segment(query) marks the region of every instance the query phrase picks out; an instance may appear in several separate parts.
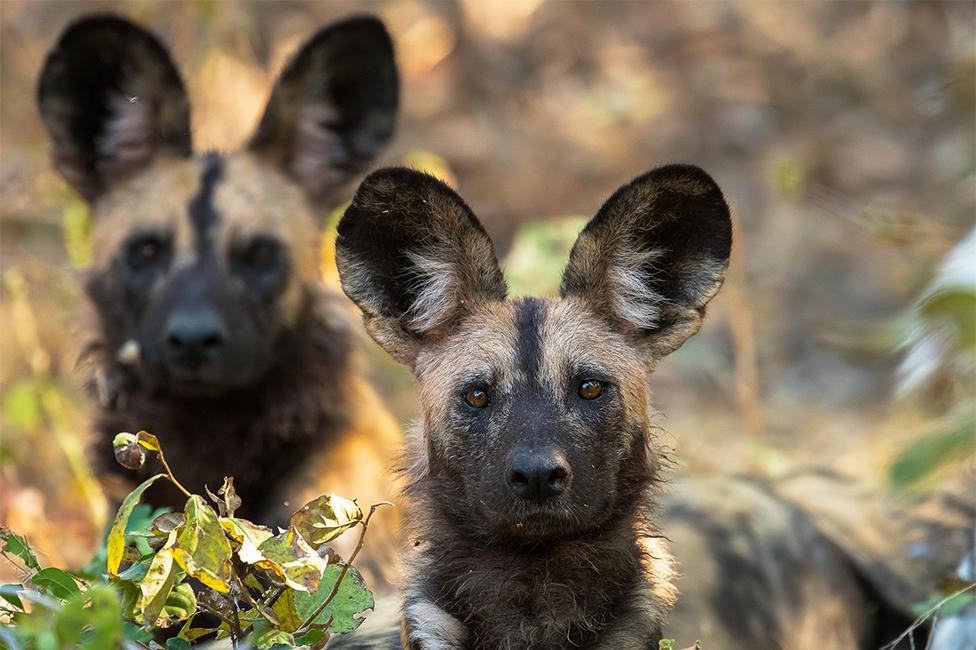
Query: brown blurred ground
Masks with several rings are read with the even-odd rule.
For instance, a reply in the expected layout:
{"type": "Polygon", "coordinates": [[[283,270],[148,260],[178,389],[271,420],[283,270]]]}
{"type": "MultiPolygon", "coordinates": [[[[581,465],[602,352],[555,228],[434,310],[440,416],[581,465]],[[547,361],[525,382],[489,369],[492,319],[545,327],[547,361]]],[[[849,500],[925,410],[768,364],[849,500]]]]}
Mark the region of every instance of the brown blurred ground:
{"type": "MultiPolygon", "coordinates": [[[[793,2],[447,2],[51,2],[4,0],[0,4],[0,295],[0,391],[4,398],[0,484],[2,520],[34,538],[51,563],[86,560],[96,536],[77,449],[85,434],[84,372],[75,368],[85,313],[67,247],[80,245],[63,227],[73,196],[47,166],[47,143],[34,107],[34,87],[44,54],[67,22],[88,11],[122,12],[152,29],[169,45],[191,91],[196,147],[232,148],[248,136],[265,101],[274,73],[293,49],[321,25],[347,14],[370,10],[386,19],[397,45],[404,83],[404,107],[397,142],[384,161],[398,164],[440,155],[505,255],[520,225],[535,220],[591,215],[614,188],[653,165],[678,161],[698,164],[718,178],[736,212],[737,248],[730,277],[701,335],[658,369],[655,397],[679,465],[700,473],[745,470],[774,474],[811,462],[875,477],[896,449],[922,429],[934,412],[931,400],[895,401],[891,374],[898,357],[873,345],[869,333],[898,315],[909,304],[940,258],[972,225],[975,205],[976,7],[973,3],[793,2]],[[24,391],[41,396],[39,414],[24,406],[24,391]]],[[[402,422],[414,414],[410,377],[378,353],[373,354],[375,380],[402,422]]]]}

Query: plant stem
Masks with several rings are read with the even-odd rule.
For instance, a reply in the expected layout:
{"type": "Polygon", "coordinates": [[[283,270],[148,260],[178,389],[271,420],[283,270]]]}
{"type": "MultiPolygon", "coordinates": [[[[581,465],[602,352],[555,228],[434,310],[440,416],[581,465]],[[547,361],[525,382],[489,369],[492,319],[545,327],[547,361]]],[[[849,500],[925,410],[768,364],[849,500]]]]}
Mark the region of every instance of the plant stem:
{"type": "Polygon", "coordinates": [[[165,458],[164,453],[160,445],[157,451],[161,462],[166,472],[168,479],[189,498],[193,495],[178,481],[169,466],[165,458]]]}
{"type": "Polygon", "coordinates": [[[353,563],[363,547],[368,526],[371,517],[378,508],[385,505],[392,506],[388,501],[371,505],[369,512],[362,522],[363,529],[356,547],[346,563],[344,563],[334,586],[331,592],[325,600],[311,613],[294,634],[296,635],[304,634],[309,630],[315,619],[336,596],[340,588],[342,582],[349,568],[353,563]]]}

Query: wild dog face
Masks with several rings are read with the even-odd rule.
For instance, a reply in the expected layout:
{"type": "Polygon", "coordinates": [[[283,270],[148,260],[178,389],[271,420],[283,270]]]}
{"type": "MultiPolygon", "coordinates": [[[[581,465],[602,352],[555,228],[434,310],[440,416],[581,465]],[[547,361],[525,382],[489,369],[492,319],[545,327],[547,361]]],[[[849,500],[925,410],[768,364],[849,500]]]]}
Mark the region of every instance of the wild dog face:
{"type": "Polygon", "coordinates": [[[391,355],[412,367],[419,383],[422,422],[417,472],[438,483],[432,493],[446,512],[467,509],[475,535],[526,541],[579,536],[601,527],[644,488],[654,466],[654,451],[648,447],[650,421],[648,374],[656,360],[674,350],[699,329],[706,305],[721,285],[731,246],[731,219],[720,189],[708,175],[696,167],[675,165],[655,169],[619,189],[582,231],[571,253],[558,299],[506,298],[506,288],[490,239],[470,209],[455,192],[430,176],[404,169],[380,170],[365,179],[339,225],[337,258],[343,289],[362,309],[367,330],[391,355]]]}
{"type": "Polygon", "coordinates": [[[38,88],[39,109],[52,138],[55,169],[90,203],[94,219],[94,260],[86,289],[101,318],[103,344],[153,387],[182,396],[214,396],[251,384],[266,371],[307,307],[306,292],[317,283],[318,225],[327,205],[336,203],[341,186],[366,166],[392,135],[399,87],[391,42],[381,22],[371,17],[352,18],[325,28],[304,45],[285,68],[273,90],[257,130],[243,151],[193,155],[188,97],[170,55],[153,35],[122,19],[102,16],[84,19],[68,28],[46,60],[38,88]]]}

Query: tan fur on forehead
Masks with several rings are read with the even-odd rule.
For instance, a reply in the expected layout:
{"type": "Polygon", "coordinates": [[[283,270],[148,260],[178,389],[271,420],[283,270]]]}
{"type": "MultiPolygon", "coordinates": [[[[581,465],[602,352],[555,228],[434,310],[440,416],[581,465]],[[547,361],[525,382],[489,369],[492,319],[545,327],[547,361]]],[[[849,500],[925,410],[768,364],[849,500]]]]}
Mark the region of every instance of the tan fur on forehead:
{"type": "Polygon", "coordinates": [[[593,313],[592,309],[584,299],[572,297],[545,301],[547,307],[540,334],[542,345],[542,357],[540,361],[540,375],[544,380],[564,385],[573,378],[564,375],[568,370],[587,368],[603,369],[624,390],[627,404],[643,404],[647,401],[644,389],[646,382],[646,366],[643,358],[628,339],[608,326],[605,320],[593,313]]]}
{"type": "Polygon", "coordinates": [[[134,231],[156,229],[173,233],[173,244],[177,255],[192,247],[192,229],[187,216],[188,203],[198,190],[201,181],[199,164],[190,159],[164,158],[157,161],[146,171],[124,182],[96,203],[93,209],[94,222],[93,245],[95,268],[104,268],[116,254],[123,243],[134,231]]]}
{"type": "Polygon", "coordinates": [[[247,152],[238,152],[226,158],[222,177],[216,188],[214,199],[215,208],[220,215],[219,247],[225,251],[235,239],[262,234],[270,234],[280,239],[289,251],[296,274],[304,280],[317,280],[317,257],[320,233],[316,225],[320,222],[311,212],[309,204],[297,186],[257,157],[247,152]]]}
{"type": "Polygon", "coordinates": [[[415,372],[419,382],[421,410],[431,420],[439,420],[446,416],[446,411],[454,396],[458,385],[464,378],[480,371],[486,373],[497,373],[496,380],[501,384],[510,379],[515,362],[517,332],[516,327],[516,311],[514,305],[507,301],[494,301],[480,304],[458,327],[452,335],[425,348],[417,358],[415,372]]]}

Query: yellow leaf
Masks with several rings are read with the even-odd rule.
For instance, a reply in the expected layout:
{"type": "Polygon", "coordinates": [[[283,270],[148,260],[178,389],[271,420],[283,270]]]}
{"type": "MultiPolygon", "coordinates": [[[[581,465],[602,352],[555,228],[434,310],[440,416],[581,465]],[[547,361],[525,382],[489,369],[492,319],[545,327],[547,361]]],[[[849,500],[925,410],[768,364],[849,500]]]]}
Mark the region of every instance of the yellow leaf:
{"type": "Polygon", "coordinates": [[[293,526],[288,531],[266,540],[256,547],[245,537],[237,554],[242,562],[253,565],[273,573],[293,589],[301,591],[314,591],[318,586],[328,561],[319,555],[293,526]]]}
{"type": "Polygon", "coordinates": [[[215,590],[224,593],[229,592],[232,569],[230,562],[232,551],[228,541],[213,509],[209,507],[199,495],[192,495],[187,501],[185,508],[186,521],[179,533],[173,549],[174,559],[188,574],[215,590]]]}
{"type": "Polygon", "coordinates": [[[158,439],[153,435],[145,431],[139,431],[136,435],[137,441],[144,447],[152,451],[161,451],[161,448],[158,439]]]}
{"type": "MultiPolygon", "coordinates": [[[[136,605],[136,609],[143,614],[144,621],[147,625],[154,626],[172,589],[175,582],[176,574],[172,550],[168,545],[159,551],[154,557],[146,575],[140,583],[140,589],[141,595],[136,605]]],[[[170,534],[169,544],[174,543],[176,538],[176,530],[170,534]]]]}
{"type": "Polygon", "coordinates": [[[291,517],[291,525],[300,532],[309,543],[316,547],[337,537],[363,520],[363,512],[354,501],[333,494],[320,497],[308,503],[291,517]]]}
{"type": "Polygon", "coordinates": [[[116,515],[107,540],[107,570],[110,576],[116,577],[123,557],[125,546],[125,530],[132,511],[139,501],[143,493],[157,480],[166,476],[163,474],[157,474],[144,482],[126,496],[116,515]]]}

